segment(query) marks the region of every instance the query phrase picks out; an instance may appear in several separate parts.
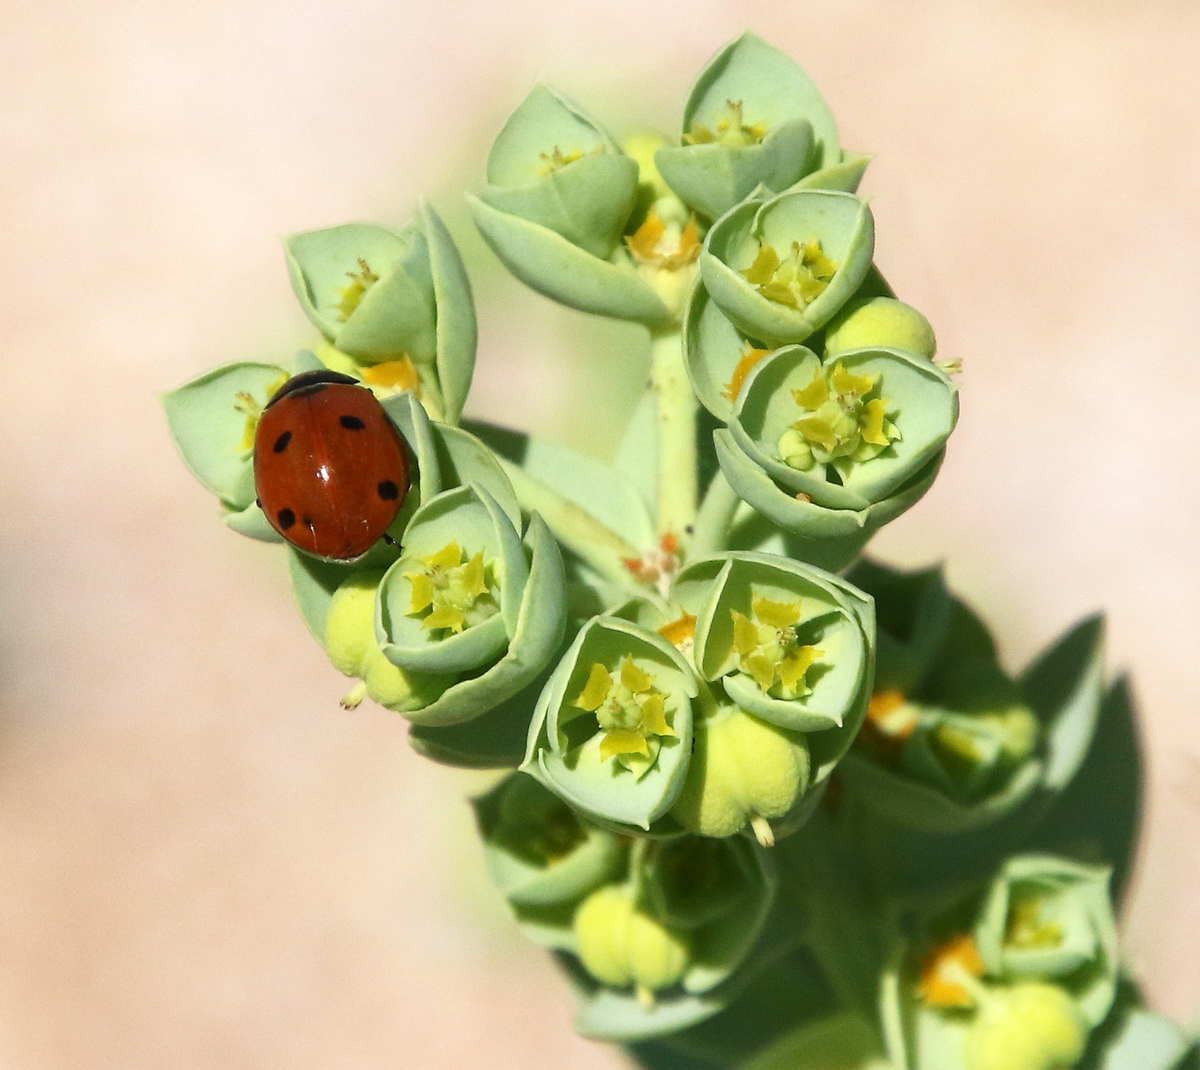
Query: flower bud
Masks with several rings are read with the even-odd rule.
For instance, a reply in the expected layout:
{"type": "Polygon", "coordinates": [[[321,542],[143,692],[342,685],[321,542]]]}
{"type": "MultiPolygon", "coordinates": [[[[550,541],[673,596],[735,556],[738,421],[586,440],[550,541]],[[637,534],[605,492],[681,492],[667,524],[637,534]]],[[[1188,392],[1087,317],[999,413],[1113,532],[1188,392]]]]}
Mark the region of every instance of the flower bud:
{"type": "Polygon", "coordinates": [[[685,107],[680,145],[660,148],[655,158],[663,177],[685,203],[707,218],[717,218],[760,187],[779,193],[820,167],[837,165],[842,159],[834,118],[814,84],[791,58],[748,32],[719,52],[699,75],[685,107]]]}
{"type": "Polygon", "coordinates": [[[653,324],[668,321],[672,315],[654,291],[639,275],[619,244],[638,198],[639,164],[621,152],[611,137],[586,114],[547,87],[537,87],[519,107],[498,136],[488,157],[488,185],[478,197],[467,197],[476,225],[489,246],[514,274],[533,289],[567,305],[595,313],[653,324]]]}
{"type": "Polygon", "coordinates": [[[330,660],[339,671],[348,676],[362,676],[364,664],[368,656],[379,651],[374,626],[376,592],[383,572],[379,570],[354,571],[335,591],[329,605],[325,625],[325,647],[330,660]]]}
{"type": "Polygon", "coordinates": [[[767,846],[775,841],[768,821],[786,816],[809,785],[811,769],[808,751],[803,735],[777,727],[732,706],[724,706],[698,721],[695,731],[696,746],[687,779],[672,812],[684,827],[700,836],[730,837],[750,824],[760,842],[767,846]]]}
{"type": "Polygon", "coordinates": [[[1087,1030],[1074,1004],[1066,992],[1051,983],[1025,982],[1006,990],[991,989],[988,998],[969,1030],[966,1045],[967,1070],[1063,1070],[1074,1065],[1082,1058],[1087,1042],[1087,1030]]]}
{"type": "Polygon", "coordinates": [[[825,337],[826,358],[851,350],[867,348],[895,348],[905,350],[932,361],[936,351],[936,341],[932,327],[926,317],[915,308],[893,298],[878,296],[851,300],[827,325],[825,337]]]}
{"type": "Polygon", "coordinates": [[[587,971],[601,984],[618,988],[633,985],[643,1005],[653,1005],[655,991],[675,985],[687,971],[690,955],[688,942],[683,934],[668,927],[638,906],[630,889],[624,886],[608,886],[593,893],[582,903],[575,914],[574,929],[579,957],[587,971]]]}
{"type": "Polygon", "coordinates": [[[600,616],[585,624],[549,679],[537,704],[523,768],[574,806],[613,827],[646,830],[670,809],[680,790],[691,753],[692,705],[698,686],[692,668],[663,636],[616,617],[600,616]]]}

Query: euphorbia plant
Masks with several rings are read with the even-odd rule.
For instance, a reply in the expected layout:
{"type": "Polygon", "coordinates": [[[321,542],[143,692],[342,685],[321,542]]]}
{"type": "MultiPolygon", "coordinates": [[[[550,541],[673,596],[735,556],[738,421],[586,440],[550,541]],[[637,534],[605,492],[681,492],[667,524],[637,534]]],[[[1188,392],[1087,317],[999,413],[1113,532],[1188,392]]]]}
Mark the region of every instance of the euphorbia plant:
{"type": "MultiPolygon", "coordinates": [[[[623,141],[558,91],[536,86],[498,134],[470,211],[488,245],[521,282],[574,309],[642,324],[650,337],[649,387],[612,464],[507,428],[460,421],[476,355],[475,317],[465,267],[444,225],[426,205],[404,229],[349,223],[294,236],[285,243],[292,285],[317,334],[309,351],[211,370],[164,398],[178,449],[239,533],[279,541],[259,507],[251,462],[258,416],[292,374],[332,369],[369,388],[405,442],[411,478],[395,520],[368,553],[348,562],[285,547],[299,610],[336,668],[353,679],[345,704],[373,700],[409,718],[413,747],[436,762],[497,770],[496,784],[474,802],[486,862],[519,927],[556,954],[579,997],[579,1032],[627,1045],[643,1064],[667,1068],[971,1070],[1168,1070],[1186,1057],[1183,1035],[1142,1007],[1117,955],[1110,873],[1127,871],[1133,822],[1092,805],[1111,736],[1129,728],[1127,690],[1105,686],[1099,621],[1084,621],[1017,677],[1003,669],[985,623],[932,572],[902,573],[859,556],[875,531],[917,503],[935,478],[958,418],[957,360],[938,359],[930,321],[895,295],[874,264],[877,219],[856,191],[869,157],[842,149],[831,109],[792,59],[749,33],[728,45],[698,75],[676,139],[638,133],[623,141]]],[[[352,516],[355,505],[313,413],[312,477],[352,516]]]]}

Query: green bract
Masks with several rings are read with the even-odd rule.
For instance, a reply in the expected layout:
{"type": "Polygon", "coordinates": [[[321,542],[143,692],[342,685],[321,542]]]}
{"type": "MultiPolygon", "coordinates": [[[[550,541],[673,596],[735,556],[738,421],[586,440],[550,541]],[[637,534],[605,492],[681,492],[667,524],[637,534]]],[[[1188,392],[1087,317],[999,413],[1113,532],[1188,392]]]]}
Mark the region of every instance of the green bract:
{"type": "Polygon", "coordinates": [[[681,200],[702,215],[715,219],[760,187],[780,193],[804,178],[815,187],[854,191],[868,159],[841,153],[835,121],[818,89],[794,60],[748,32],[718,53],[699,76],[685,105],[680,145],[660,148],[654,157],[659,171],[681,200]]]}
{"type": "Polygon", "coordinates": [[[578,108],[544,86],[534,90],[500,132],[488,158],[486,189],[477,197],[467,197],[477,226],[493,251],[517,277],[536,290],[567,305],[600,314],[649,323],[665,322],[671,314],[653,288],[640,277],[620,241],[637,199],[639,172],[637,163],[620,151],[614,140],[578,108]]]}
{"type": "Polygon", "coordinates": [[[829,733],[829,759],[844,752],[862,719],[873,673],[873,613],[870,599],[841,579],[810,566],[773,555],[737,551],[690,563],[681,571],[672,588],[672,597],[696,616],[693,659],[703,680],[718,684],[737,706],[783,728],[812,733],[829,733]]]}
{"type": "Polygon", "coordinates": [[[482,202],[499,211],[547,228],[596,258],[607,259],[615,249],[634,204],[639,168],[598,125],[572,104],[545,86],[538,86],[510,118],[493,145],[487,161],[487,187],[479,197],[482,202]]]}
{"type": "Polygon", "coordinates": [[[855,350],[821,362],[803,346],[788,346],[762,357],[747,376],[726,428],[713,433],[717,457],[725,477],[740,499],[794,537],[797,554],[829,569],[842,568],[860,552],[875,531],[914,505],[933,482],[944,455],[944,445],[958,418],[957,388],[936,365],[898,349],[855,350]]]}
{"type": "MultiPolygon", "coordinates": [[[[1103,693],[1101,632],[1095,621],[1085,622],[1038,659],[1018,680],[1011,679],[999,664],[993,642],[981,622],[949,593],[938,570],[903,575],[874,564],[862,564],[850,574],[854,581],[876,596],[880,609],[880,652],[876,685],[866,726],[844,767],[846,782],[858,798],[892,822],[934,834],[959,833],[997,821],[1021,805],[1061,789],[1079,767],[1091,738],[1103,693]]],[[[973,843],[983,844],[984,833],[976,830],[973,843]]]]}
{"type": "Polygon", "coordinates": [[[1109,870],[1105,867],[1089,866],[1049,856],[1018,856],[1008,860],[991,887],[979,915],[973,934],[988,976],[1035,980],[1052,980],[1068,989],[1089,1027],[1102,1022],[1114,1000],[1118,962],[1115,926],[1109,896],[1109,870]]]}
{"type": "MultiPolygon", "coordinates": [[[[755,365],[734,408],[729,427],[734,444],[786,493],[832,509],[862,511],[899,493],[936,462],[958,418],[956,386],[934,365],[900,349],[857,349],[820,361],[809,349],[789,345],[755,365]]],[[[733,466],[725,475],[736,478],[741,469],[733,466]]]]}
{"type": "Polygon", "coordinates": [[[803,341],[824,324],[858,289],[870,268],[874,247],[874,220],[866,203],[849,193],[801,189],[768,199],[758,195],[738,205],[715,222],[708,234],[700,258],[701,279],[712,300],[732,323],[747,335],[772,345],[803,341]]]}
{"type": "Polygon", "coordinates": [[[484,848],[484,857],[490,876],[504,896],[526,935],[544,946],[573,949],[572,921],[577,904],[599,885],[621,877],[628,867],[628,849],[615,835],[582,823],[564,802],[528,776],[514,772],[472,803],[484,848]]]}
{"type": "Polygon", "coordinates": [[[578,809],[616,827],[647,830],[671,808],[681,788],[691,752],[693,705],[698,683],[686,661],[664,637],[615,617],[599,616],[586,623],[548,681],[536,708],[523,768],[578,809]]]}
{"type": "Polygon", "coordinates": [[[253,468],[254,433],[259,415],[276,390],[289,378],[290,371],[277,364],[247,362],[223,365],[192,380],[162,397],[172,436],[185,463],[202,485],[219,498],[225,521],[234,529],[267,541],[281,541],[256,504],[253,468]]]}
{"type": "Polygon", "coordinates": [[[353,373],[378,390],[414,389],[434,414],[457,423],[473,374],[476,345],[476,325],[469,283],[461,259],[443,223],[430,207],[424,205],[414,223],[397,233],[375,225],[353,223],[294,235],[286,240],[287,262],[293,288],[306,315],[337,351],[325,363],[339,365],[338,353],[354,362],[353,373]]]}

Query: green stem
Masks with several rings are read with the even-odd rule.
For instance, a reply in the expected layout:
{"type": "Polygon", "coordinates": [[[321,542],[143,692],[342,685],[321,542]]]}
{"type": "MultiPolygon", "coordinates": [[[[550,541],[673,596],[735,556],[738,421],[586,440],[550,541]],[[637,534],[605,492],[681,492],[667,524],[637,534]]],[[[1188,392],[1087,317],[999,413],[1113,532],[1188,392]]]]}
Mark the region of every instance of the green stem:
{"type": "Polygon", "coordinates": [[[694,525],[694,531],[688,547],[689,556],[700,556],[726,549],[728,545],[729,532],[734,516],[741,501],[719,469],[714,475],[701,502],[694,525]]]}
{"type": "Polygon", "coordinates": [[[678,327],[653,333],[652,339],[650,388],[655,395],[658,463],[658,530],[660,535],[683,536],[695,519],[697,498],[697,402],[684,366],[681,334],[678,327]]]}
{"type": "Polygon", "coordinates": [[[629,559],[639,559],[641,553],[582,507],[540,481],[527,474],[522,468],[502,457],[497,458],[510,480],[519,502],[526,511],[539,513],[559,542],[605,578],[628,590],[638,588],[624,562],[629,559]]]}

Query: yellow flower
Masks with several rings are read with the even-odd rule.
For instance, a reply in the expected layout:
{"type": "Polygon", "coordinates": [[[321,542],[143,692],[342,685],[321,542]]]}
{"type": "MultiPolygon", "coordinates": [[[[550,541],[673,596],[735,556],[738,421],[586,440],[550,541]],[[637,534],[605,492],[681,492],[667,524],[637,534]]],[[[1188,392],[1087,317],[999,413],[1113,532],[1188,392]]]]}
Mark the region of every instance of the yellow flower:
{"type": "Polygon", "coordinates": [[[824,654],[814,646],[798,643],[795,627],[801,616],[800,602],[787,603],[772,601],[757,595],[752,602],[752,618],[731,609],[733,625],[733,647],[738,656],[738,668],[754,679],[763,692],[789,699],[804,697],[812,691],[805,681],[808,671],[824,654]]]}
{"type": "Polygon", "coordinates": [[[652,767],[659,750],[661,737],[673,737],[678,735],[667,720],[666,694],[654,687],[655,677],[627,656],[615,674],[600,662],[592,663],[584,690],[572,701],[576,707],[595,714],[603,735],[599,746],[602,759],[612,759],[642,776],[652,767]]]}
{"type": "Polygon", "coordinates": [[[425,614],[421,623],[425,629],[445,629],[457,634],[467,626],[492,615],[498,611],[481,551],[468,558],[455,540],[434,554],[416,559],[425,567],[403,574],[411,583],[410,615],[425,614]]]}
{"type": "Polygon", "coordinates": [[[804,414],[787,428],[780,437],[778,447],[780,458],[791,467],[806,471],[817,465],[836,463],[841,467],[873,459],[901,437],[900,430],[887,418],[888,400],[870,396],[879,384],[879,375],[851,373],[839,360],[830,372],[818,367],[808,386],[792,390],[793,399],[804,414]]]}

